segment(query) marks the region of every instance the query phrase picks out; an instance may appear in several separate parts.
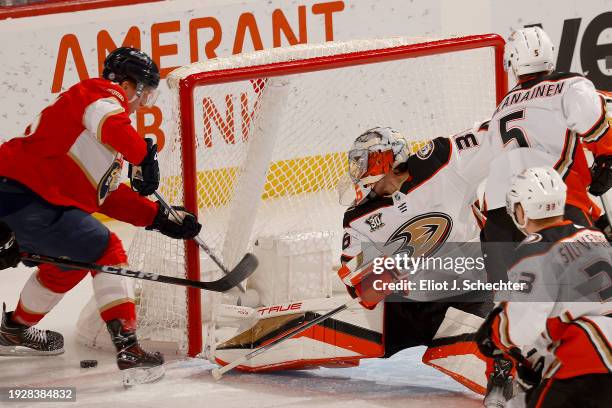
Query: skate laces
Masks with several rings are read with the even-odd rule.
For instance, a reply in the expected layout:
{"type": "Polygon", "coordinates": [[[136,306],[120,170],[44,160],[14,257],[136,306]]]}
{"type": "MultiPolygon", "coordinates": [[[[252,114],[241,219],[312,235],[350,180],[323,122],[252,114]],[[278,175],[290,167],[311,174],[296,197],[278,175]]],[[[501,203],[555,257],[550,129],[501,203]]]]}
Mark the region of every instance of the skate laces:
{"type": "Polygon", "coordinates": [[[129,352],[149,357],[154,357],[159,352],[151,352],[143,347],[142,346],[141,344],[137,342],[137,343],[127,349],[129,352]]]}
{"type": "Polygon", "coordinates": [[[48,338],[47,335],[47,331],[36,328],[34,326],[27,328],[24,333],[26,338],[31,341],[37,343],[47,343],[48,338]]]}

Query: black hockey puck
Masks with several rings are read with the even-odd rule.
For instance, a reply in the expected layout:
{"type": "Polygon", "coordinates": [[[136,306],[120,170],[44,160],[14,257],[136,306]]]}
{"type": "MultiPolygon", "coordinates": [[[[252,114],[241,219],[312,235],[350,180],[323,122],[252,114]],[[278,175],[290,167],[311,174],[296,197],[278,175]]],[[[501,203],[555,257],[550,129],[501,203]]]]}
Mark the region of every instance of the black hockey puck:
{"type": "Polygon", "coordinates": [[[80,367],[83,368],[91,368],[96,367],[98,363],[97,360],[84,360],[80,361],[80,367]]]}

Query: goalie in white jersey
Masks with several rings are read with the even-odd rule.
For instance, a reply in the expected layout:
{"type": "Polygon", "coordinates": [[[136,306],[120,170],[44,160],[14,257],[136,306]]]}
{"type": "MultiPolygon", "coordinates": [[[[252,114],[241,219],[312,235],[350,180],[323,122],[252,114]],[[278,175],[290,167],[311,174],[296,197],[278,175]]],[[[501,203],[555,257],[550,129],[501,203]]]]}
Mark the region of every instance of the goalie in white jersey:
{"type": "Polygon", "coordinates": [[[478,182],[477,170],[472,157],[478,150],[486,132],[467,131],[450,138],[439,137],[429,142],[413,155],[409,154],[407,143],[400,134],[389,128],[373,128],[358,137],[349,153],[349,173],[352,187],[341,192],[354,198],[352,207],[345,211],[342,261],[344,266],[337,272],[353,297],[359,297],[363,306],[371,310],[385,299],[384,318],[385,358],[403,349],[419,345],[428,346],[422,361],[439,369],[478,392],[485,393],[486,379],[504,378],[502,382],[489,381],[489,388],[498,385],[507,396],[512,392],[508,375],[511,365],[502,360],[495,364],[478,353],[473,340],[474,330],[472,325],[482,320],[492,305],[490,293],[475,291],[462,287],[462,272],[486,283],[484,267],[479,250],[477,225],[470,213],[469,201],[478,182]],[[387,269],[381,274],[376,273],[376,260],[403,253],[423,260],[441,256],[456,259],[472,259],[476,262],[470,267],[456,264],[449,270],[420,268],[407,279],[417,288],[392,293],[391,286],[381,289],[381,285],[399,282],[402,272],[387,269]],[[348,264],[355,257],[360,260],[358,268],[349,269],[348,264]],[[476,370],[478,360],[482,371],[476,370]]]}
{"type": "MultiPolygon", "coordinates": [[[[562,177],[568,188],[565,216],[570,220],[588,226],[599,216],[599,210],[593,203],[586,192],[599,196],[612,187],[612,132],[606,116],[606,107],[604,95],[597,92],[592,82],[579,74],[556,72],[554,61],[554,46],[545,32],[540,27],[529,27],[515,32],[510,36],[505,48],[505,68],[512,71],[518,83],[500,102],[489,123],[490,136],[502,144],[504,150],[514,147],[529,148],[541,154],[527,158],[521,157],[522,150],[502,153],[491,165],[491,173],[487,181],[485,196],[487,221],[484,227],[483,239],[490,242],[520,242],[524,235],[514,227],[504,208],[505,195],[512,177],[528,167],[539,166],[552,166],[562,177]],[[589,171],[585,148],[594,154],[594,165],[589,171]]],[[[493,251],[489,259],[504,259],[504,254],[493,251]]],[[[505,271],[506,265],[490,269],[505,271]]],[[[494,278],[505,278],[504,274],[494,278]]]]}
{"type": "MultiPolygon", "coordinates": [[[[483,177],[482,167],[472,160],[486,142],[486,131],[477,128],[448,138],[440,137],[428,142],[415,154],[410,153],[407,142],[400,134],[388,128],[375,128],[366,132],[358,138],[349,154],[351,179],[339,189],[344,202],[354,204],[344,214],[343,265],[338,272],[351,293],[359,292],[370,279],[393,280],[388,274],[372,274],[372,257],[412,251],[410,256],[425,258],[453,247],[454,255],[465,254],[475,259],[479,256],[478,228],[469,204],[478,183],[483,177]],[[353,270],[349,270],[356,262],[349,261],[355,257],[362,262],[353,270]]],[[[446,289],[434,290],[426,287],[394,294],[386,290],[358,293],[366,309],[343,312],[273,349],[256,357],[238,369],[259,371],[325,366],[339,367],[358,364],[362,358],[389,357],[406,348],[423,345],[428,347],[422,358],[423,362],[440,370],[474,391],[483,394],[487,393],[487,388],[511,392],[507,375],[512,366],[508,360],[498,360],[498,364],[480,354],[474,339],[475,332],[493,306],[491,293],[471,289],[459,290],[451,288],[454,281],[461,281],[454,268],[441,274],[418,271],[409,281],[451,282],[446,289]],[[489,381],[493,373],[496,381],[489,381]]],[[[322,308],[323,301],[314,299],[279,305],[267,305],[255,311],[260,319],[252,326],[241,328],[236,336],[216,346],[214,360],[222,365],[269,341],[290,329],[334,307],[322,308]]],[[[457,268],[476,269],[484,283],[484,264],[455,264],[457,268]]]]}
{"type": "Polygon", "coordinates": [[[563,212],[566,196],[566,187],[558,173],[551,168],[530,168],[515,178],[507,195],[507,210],[518,227],[528,234],[515,253],[513,265],[509,270],[509,279],[525,284],[524,290],[507,293],[508,300],[499,302],[479,331],[479,345],[484,354],[493,356],[499,350],[517,359],[520,365],[518,370],[527,390],[527,407],[608,407],[612,405],[612,350],[610,343],[612,332],[612,309],[609,302],[612,298],[612,248],[602,233],[594,228],[581,226],[564,219],[563,212]]]}

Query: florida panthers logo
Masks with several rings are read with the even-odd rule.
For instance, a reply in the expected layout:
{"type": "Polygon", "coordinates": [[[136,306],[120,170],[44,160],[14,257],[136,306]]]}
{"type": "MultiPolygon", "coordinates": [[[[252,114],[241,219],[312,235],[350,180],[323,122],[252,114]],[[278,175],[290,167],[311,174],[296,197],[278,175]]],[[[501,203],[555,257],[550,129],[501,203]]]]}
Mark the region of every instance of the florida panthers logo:
{"type": "Polygon", "coordinates": [[[113,191],[119,187],[120,180],[123,161],[122,156],[118,155],[117,156],[107,171],[102,178],[98,186],[98,201],[99,205],[102,205],[109,193],[113,191]]]}
{"type": "Polygon", "coordinates": [[[401,253],[405,253],[410,257],[426,257],[435,253],[448,238],[452,229],[452,218],[446,214],[438,212],[433,212],[414,217],[403,224],[392,234],[385,244],[386,247],[393,246],[392,253],[396,254],[401,253]]]}

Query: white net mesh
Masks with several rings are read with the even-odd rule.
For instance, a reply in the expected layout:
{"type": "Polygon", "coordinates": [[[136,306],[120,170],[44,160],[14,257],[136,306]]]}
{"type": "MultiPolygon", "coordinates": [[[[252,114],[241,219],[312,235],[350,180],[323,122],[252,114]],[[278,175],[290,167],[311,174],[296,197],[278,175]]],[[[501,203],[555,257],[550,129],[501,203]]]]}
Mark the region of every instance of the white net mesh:
{"type": "MultiPolygon", "coordinates": [[[[337,253],[340,248],[343,207],[339,205],[334,188],[346,169],[346,153],[354,139],[365,130],[377,126],[392,126],[414,142],[459,131],[490,115],[495,106],[495,85],[493,48],[482,49],[295,74],[271,79],[252,79],[195,87],[194,92],[194,126],[197,166],[197,194],[200,220],[204,223],[201,238],[231,267],[250,249],[258,236],[291,233],[325,232],[336,235],[337,253]]],[[[242,67],[253,67],[280,61],[308,61],[316,57],[405,45],[415,40],[393,39],[296,46],[213,60],[180,68],[169,75],[168,82],[176,97],[174,122],[177,127],[160,156],[163,180],[161,191],[171,203],[181,204],[183,195],[180,136],[178,129],[180,109],[192,109],[178,103],[178,81],[192,74],[242,67]]],[[[144,282],[139,289],[139,334],[141,338],[177,342],[184,351],[187,342],[185,288],[144,282]]],[[[185,276],[185,256],[182,242],[165,238],[159,234],[142,231],[136,236],[129,251],[130,265],[134,268],[168,275],[185,276]]],[[[202,292],[204,322],[212,320],[215,298],[211,293],[202,292]]],[[[209,260],[201,257],[202,280],[216,278],[220,275],[209,260]]],[[[309,277],[301,277],[305,286],[309,277]]]]}

